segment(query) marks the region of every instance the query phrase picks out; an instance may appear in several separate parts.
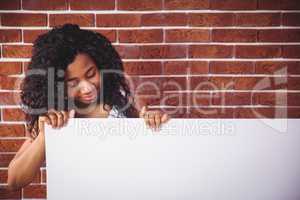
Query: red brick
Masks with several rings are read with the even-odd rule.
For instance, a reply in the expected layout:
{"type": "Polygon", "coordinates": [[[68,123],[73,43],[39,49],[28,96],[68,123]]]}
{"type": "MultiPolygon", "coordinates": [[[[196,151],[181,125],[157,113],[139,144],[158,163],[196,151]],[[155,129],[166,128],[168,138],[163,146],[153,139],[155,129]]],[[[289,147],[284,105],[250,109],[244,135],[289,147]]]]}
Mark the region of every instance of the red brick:
{"type": "Polygon", "coordinates": [[[130,85],[134,92],[134,94],[142,95],[143,94],[153,95],[157,95],[161,93],[162,89],[161,85],[162,79],[161,77],[131,77],[130,80],[130,85]]]}
{"type": "Polygon", "coordinates": [[[299,10],[300,8],[300,4],[298,0],[281,0],[280,8],[283,10],[299,10]]]}
{"type": "Polygon", "coordinates": [[[117,0],[118,10],[161,10],[162,8],[162,1],[160,0],[154,0],[150,1],[146,0],[117,0]]]}
{"type": "Polygon", "coordinates": [[[46,185],[29,185],[23,188],[23,198],[41,198],[46,199],[47,195],[47,192],[46,185]]]}
{"type": "Polygon", "coordinates": [[[144,26],[183,26],[187,25],[187,14],[183,13],[155,13],[153,14],[143,14],[141,18],[141,25],[144,26]]]}
{"type": "Polygon", "coordinates": [[[165,75],[170,75],[175,74],[173,75],[186,74],[208,74],[208,62],[202,61],[166,61],[168,62],[164,62],[163,71],[165,75]]]}
{"type": "Polygon", "coordinates": [[[256,42],[257,40],[257,31],[252,29],[213,29],[212,32],[212,41],[215,42],[256,42]]]}
{"type": "Polygon", "coordinates": [[[4,30],[0,30],[0,43],[15,42],[21,42],[21,32],[20,30],[12,29],[8,29],[4,30]]]}
{"type": "Polygon", "coordinates": [[[231,10],[254,10],[258,7],[257,6],[256,0],[242,0],[244,1],[238,0],[221,0],[223,1],[217,0],[211,0],[210,4],[210,8],[213,9],[231,10]]]}
{"type": "Polygon", "coordinates": [[[28,13],[2,13],[1,16],[1,22],[2,26],[46,26],[47,24],[47,16],[46,14],[28,13]]]}
{"type": "Polygon", "coordinates": [[[251,98],[251,94],[248,92],[233,92],[229,94],[233,95],[232,96],[232,97],[229,95],[226,96],[228,100],[226,101],[226,105],[252,105],[251,98]],[[227,96],[228,96],[232,98],[233,99],[228,98],[227,96]]]}
{"type": "Polygon", "coordinates": [[[190,45],[189,48],[189,58],[229,58],[233,56],[233,47],[228,45],[190,45]]]}
{"type": "Polygon", "coordinates": [[[97,14],[96,17],[96,25],[100,27],[139,27],[141,24],[141,15],[139,14],[97,14]]]}
{"type": "Polygon", "coordinates": [[[166,113],[172,118],[187,118],[188,116],[187,112],[187,108],[177,107],[163,107],[158,109],[160,110],[160,111],[164,113],[166,113]]]}
{"type": "Polygon", "coordinates": [[[118,52],[120,55],[122,59],[128,59],[139,58],[140,56],[140,47],[135,45],[116,45],[115,47],[118,52]]]}
{"type": "Polygon", "coordinates": [[[23,30],[23,39],[25,43],[32,43],[36,40],[38,36],[45,33],[49,31],[50,30],[23,30]]]}
{"type": "Polygon", "coordinates": [[[219,74],[252,74],[254,70],[254,64],[251,62],[233,62],[227,61],[229,62],[221,61],[212,61],[209,66],[210,72],[210,73],[219,74]]]}
{"type": "Polygon", "coordinates": [[[280,13],[237,13],[236,16],[236,22],[238,26],[276,26],[280,26],[280,13]]]}
{"type": "Polygon", "coordinates": [[[38,1],[26,0],[22,0],[22,6],[24,10],[67,10],[68,8],[68,4],[67,0],[61,0],[43,1],[38,1]]]}
{"type": "Polygon", "coordinates": [[[163,91],[179,91],[186,90],[187,88],[187,84],[186,77],[175,77],[167,76],[169,77],[165,77],[161,78],[161,87],[163,91]]]}
{"type": "Polygon", "coordinates": [[[3,152],[17,152],[20,148],[24,142],[24,139],[0,139],[0,151],[3,152]]]}
{"type": "Polygon", "coordinates": [[[29,58],[31,57],[32,45],[3,45],[2,50],[2,57],[13,58],[29,58]]]}
{"type": "Polygon", "coordinates": [[[163,42],[163,30],[159,29],[141,29],[137,30],[120,30],[118,31],[119,35],[119,42],[130,43],[158,43],[163,42]]]}
{"type": "Polygon", "coordinates": [[[191,76],[193,77],[190,77],[190,89],[193,90],[230,90],[234,88],[234,83],[232,77],[226,77],[216,76],[204,77],[198,76],[200,77],[195,76],[191,76]]]}
{"type": "Polygon", "coordinates": [[[209,0],[187,0],[183,1],[179,0],[165,0],[164,3],[164,9],[169,10],[183,10],[181,9],[188,10],[205,9],[209,9],[209,0]]]}
{"type": "Polygon", "coordinates": [[[94,15],[92,14],[50,14],[49,21],[50,26],[54,26],[61,25],[65,23],[72,23],[77,24],[80,26],[86,27],[90,27],[95,26],[94,15]]]}
{"type": "Polygon", "coordinates": [[[264,30],[259,30],[258,35],[259,42],[300,42],[300,29],[268,29],[264,30]]]}
{"type": "Polygon", "coordinates": [[[142,110],[141,109],[144,105],[148,105],[155,106],[161,105],[161,96],[160,94],[154,95],[144,94],[140,94],[142,95],[135,95],[134,100],[135,98],[135,103],[134,105],[138,110],[142,110]]]}
{"type": "Polygon", "coordinates": [[[188,116],[190,118],[233,118],[233,108],[225,108],[205,107],[199,107],[197,108],[189,108],[190,112],[188,116]]]}
{"type": "Polygon", "coordinates": [[[248,45],[250,46],[244,45],[240,45],[236,46],[236,57],[239,58],[272,58],[281,57],[281,48],[280,46],[272,45],[248,45]]]}
{"type": "Polygon", "coordinates": [[[298,0],[259,0],[258,3],[258,7],[259,9],[268,10],[299,10],[300,8],[300,4],[298,0]]]}
{"type": "Polygon", "coordinates": [[[300,78],[298,77],[288,77],[288,88],[286,89],[291,90],[300,90],[300,78]]]}
{"type": "Polygon", "coordinates": [[[280,10],[280,4],[281,0],[258,0],[258,9],[267,10],[280,10]]]}
{"type": "Polygon", "coordinates": [[[7,169],[3,170],[5,169],[0,169],[0,184],[4,184],[7,183],[8,172],[7,169]]]}
{"type": "Polygon", "coordinates": [[[196,91],[194,92],[190,92],[186,94],[187,107],[188,106],[196,107],[203,106],[207,106],[212,104],[213,94],[209,92],[196,91]]]}
{"type": "Polygon", "coordinates": [[[283,49],[282,48],[283,54],[282,52],[283,58],[300,58],[300,46],[296,45],[287,45],[282,47],[283,49]]]}
{"type": "Polygon", "coordinates": [[[191,75],[200,74],[208,74],[209,70],[209,67],[208,62],[204,61],[190,61],[188,67],[189,67],[188,70],[188,74],[193,74],[191,75]]]}
{"type": "Polygon", "coordinates": [[[235,105],[234,102],[234,94],[236,94],[232,92],[220,91],[222,92],[217,91],[214,91],[210,92],[210,101],[209,105],[225,106],[228,105],[235,105]]]}
{"type": "Polygon", "coordinates": [[[7,76],[3,75],[0,75],[0,89],[5,90],[16,90],[20,89],[20,85],[22,80],[23,80],[22,78],[12,77],[7,76]]]}
{"type": "MultiPolygon", "coordinates": [[[[116,42],[116,34],[117,36],[116,30],[109,30],[93,29],[89,29],[92,31],[97,32],[106,37],[109,41],[114,42],[116,42]]],[[[88,28],[87,30],[89,30],[88,28]]]]}
{"type": "Polygon", "coordinates": [[[187,74],[188,68],[188,61],[166,61],[165,63],[164,61],[163,67],[163,71],[165,75],[169,75],[176,74],[176,75],[181,74],[187,74]]]}
{"type": "Polygon", "coordinates": [[[3,108],[2,110],[3,120],[6,121],[25,121],[25,114],[21,109],[17,108],[3,108]]]}
{"type": "Polygon", "coordinates": [[[1,10],[18,10],[22,7],[21,6],[20,0],[9,0],[11,1],[6,0],[2,0],[1,2],[0,0],[0,6],[1,10]]]}
{"type": "MultiPolygon", "coordinates": [[[[14,157],[16,155],[12,153],[13,154],[0,154],[0,167],[8,167],[9,164],[14,157]]],[[[1,195],[1,191],[0,193],[1,195]]]]}
{"type": "Polygon", "coordinates": [[[289,92],[288,94],[287,92],[287,98],[288,106],[300,106],[300,93],[289,92]]]}
{"type": "Polygon", "coordinates": [[[185,58],[186,56],[186,46],[184,45],[149,45],[145,46],[141,46],[140,51],[141,49],[141,57],[144,58],[152,59],[167,58],[185,58]]]}
{"type": "Polygon", "coordinates": [[[0,62],[0,74],[3,75],[11,75],[18,74],[22,73],[22,63],[20,62],[0,62]]]}
{"type": "Polygon", "coordinates": [[[160,100],[159,105],[170,106],[176,106],[181,107],[190,105],[187,102],[187,96],[188,94],[184,92],[172,91],[167,92],[169,93],[163,93],[163,97],[160,100]]]}
{"type": "Polygon", "coordinates": [[[115,0],[105,0],[107,1],[91,0],[82,1],[74,0],[69,0],[70,2],[70,9],[73,10],[114,10],[115,8],[115,0]]]}
{"type": "Polygon", "coordinates": [[[283,14],[282,19],[283,17],[282,21],[282,25],[285,26],[300,26],[300,22],[299,17],[300,19],[300,13],[283,13],[282,16],[283,14]]]}
{"type": "Polygon", "coordinates": [[[134,79],[132,79],[134,85],[133,86],[134,90],[136,94],[160,94],[163,90],[164,92],[169,91],[177,91],[186,90],[187,86],[186,77],[177,77],[167,76],[165,77],[138,77],[134,79]]]}
{"type": "Polygon", "coordinates": [[[287,106],[287,93],[285,92],[256,92],[252,94],[252,101],[253,105],[260,105],[277,106],[287,106]]]}
{"type": "Polygon", "coordinates": [[[41,169],[41,183],[46,183],[47,181],[47,170],[45,169],[41,169]]]}
{"type": "Polygon", "coordinates": [[[0,136],[3,137],[24,137],[25,135],[25,129],[24,125],[16,124],[0,124],[0,136]]]}
{"type": "Polygon", "coordinates": [[[188,14],[188,25],[191,26],[196,26],[200,27],[205,26],[225,26],[234,26],[235,24],[234,15],[231,13],[192,13],[188,14]]]}
{"type": "Polygon", "coordinates": [[[300,118],[300,109],[297,107],[289,107],[291,108],[287,108],[287,114],[288,116],[286,117],[291,118],[300,118]]]}
{"type": "Polygon", "coordinates": [[[239,107],[234,109],[234,114],[235,118],[275,118],[275,109],[273,108],[259,108],[255,107],[249,108],[241,108],[239,107]]]}
{"type": "Polygon", "coordinates": [[[286,77],[235,77],[233,78],[234,82],[234,89],[239,90],[270,90],[283,89],[287,89],[288,84],[287,81],[288,81],[286,77]]]}
{"type": "Polygon", "coordinates": [[[20,93],[18,92],[0,92],[0,105],[19,105],[21,101],[20,98],[20,93]]]}
{"type": "Polygon", "coordinates": [[[160,75],[162,70],[162,66],[161,62],[124,62],[124,71],[129,75],[160,75]]]}
{"type": "Polygon", "coordinates": [[[1,199],[21,199],[22,197],[22,190],[20,189],[21,190],[12,191],[9,189],[7,185],[0,185],[0,195],[1,199]]]}
{"type": "Polygon", "coordinates": [[[210,32],[209,30],[191,29],[166,29],[165,32],[166,42],[171,42],[169,43],[178,42],[209,42],[210,40],[210,32]]]}
{"type": "Polygon", "coordinates": [[[259,9],[268,10],[299,10],[300,8],[300,4],[298,0],[258,0],[258,7],[259,9]]]}
{"type": "Polygon", "coordinates": [[[292,61],[283,62],[279,61],[257,61],[255,67],[255,73],[258,74],[280,74],[287,75],[287,74],[291,75],[296,74],[300,74],[300,62],[292,61]]]}

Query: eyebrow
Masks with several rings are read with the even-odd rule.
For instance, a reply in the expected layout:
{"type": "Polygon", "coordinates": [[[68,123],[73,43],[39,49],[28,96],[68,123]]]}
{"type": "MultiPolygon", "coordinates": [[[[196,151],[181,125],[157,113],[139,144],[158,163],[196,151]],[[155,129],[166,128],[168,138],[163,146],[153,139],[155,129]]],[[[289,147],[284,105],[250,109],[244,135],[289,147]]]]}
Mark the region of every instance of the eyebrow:
{"type": "MultiPolygon", "coordinates": [[[[87,73],[94,68],[94,65],[92,66],[87,70],[86,69],[85,75],[87,73]]],[[[72,81],[77,79],[77,77],[73,77],[75,78],[70,78],[66,80],[68,81],[72,81]]]]}

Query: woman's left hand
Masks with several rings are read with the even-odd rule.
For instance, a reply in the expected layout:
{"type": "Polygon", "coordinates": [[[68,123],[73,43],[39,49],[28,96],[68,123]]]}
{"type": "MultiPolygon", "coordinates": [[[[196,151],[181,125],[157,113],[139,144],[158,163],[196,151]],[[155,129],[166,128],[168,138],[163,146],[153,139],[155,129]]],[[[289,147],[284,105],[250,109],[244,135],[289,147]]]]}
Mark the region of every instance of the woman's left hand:
{"type": "Polygon", "coordinates": [[[140,118],[144,118],[146,124],[148,128],[152,128],[154,130],[158,131],[161,125],[162,124],[167,122],[170,118],[168,114],[167,113],[163,113],[159,110],[148,110],[147,106],[144,106],[141,110],[139,116],[140,114],[140,118]]]}

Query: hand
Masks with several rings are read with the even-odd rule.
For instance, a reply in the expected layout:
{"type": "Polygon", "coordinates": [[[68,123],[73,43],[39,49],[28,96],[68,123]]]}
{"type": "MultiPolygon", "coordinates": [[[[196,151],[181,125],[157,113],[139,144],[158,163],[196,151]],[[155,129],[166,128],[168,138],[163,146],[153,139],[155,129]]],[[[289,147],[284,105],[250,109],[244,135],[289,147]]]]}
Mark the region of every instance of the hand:
{"type": "Polygon", "coordinates": [[[75,110],[73,109],[70,111],[57,111],[53,109],[50,109],[45,115],[39,116],[38,124],[39,128],[40,131],[44,132],[44,123],[48,123],[47,124],[52,126],[52,128],[60,128],[66,125],[68,121],[69,118],[73,118],[75,115],[75,110]]]}
{"type": "Polygon", "coordinates": [[[161,111],[157,110],[153,110],[149,111],[147,107],[148,106],[144,106],[141,110],[140,114],[140,118],[144,118],[146,124],[148,128],[151,128],[157,131],[159,130],[162,123],[166,123],[170,118],[168,114],[166,113],[162,113],[161,111]]]}

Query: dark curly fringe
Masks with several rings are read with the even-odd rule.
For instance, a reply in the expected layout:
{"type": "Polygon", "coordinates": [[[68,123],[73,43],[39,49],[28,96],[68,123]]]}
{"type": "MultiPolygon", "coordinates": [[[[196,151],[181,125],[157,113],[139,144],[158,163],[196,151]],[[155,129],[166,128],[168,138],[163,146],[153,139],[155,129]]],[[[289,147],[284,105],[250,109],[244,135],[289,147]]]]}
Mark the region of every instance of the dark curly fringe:
{"type": "MultiPolygon", "coordinates": [[[[63,92],[57,90],[59,82],[65,80],[56,73],[60,70],[65,71],[68,65],[73,62],[77,54],[82,53],[88,54],[95,62],[100,72],[103,70],[117,70],[123,72],[123,65],[119,55],[108,39],[99,33],[88,30],[84,30],[75,24],[65,24],[56,27],[44,34],[38,36],[34,43],[31,59],[28,66],[28,70],[21,85],[21,101],[23,109],[26,114],[26,119],[27,131],[32,134],[37,135],[38,131],[37,121],[39,116],[45,114],[51,108],[58,110],[66,110],[67,99],[66,92],[63,93],[65,101],[62,109],[58,103],[59,96],[63,92]],[[54,70],[54,77],[53,96],[48,98],[48,81],[49,70],[54,70]],[[37,70],[43,73],[32,74],[37,70]],[[49,98],[54,100],[52,104],[49,103],[49,98]]],[[[131,118],[138,116],[138,112],[133,105],[134,100],[123,73],[107,73],[102,74],[103,84],[103,103],[117,108],[124,116],[131,118]]]]}

